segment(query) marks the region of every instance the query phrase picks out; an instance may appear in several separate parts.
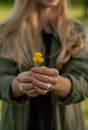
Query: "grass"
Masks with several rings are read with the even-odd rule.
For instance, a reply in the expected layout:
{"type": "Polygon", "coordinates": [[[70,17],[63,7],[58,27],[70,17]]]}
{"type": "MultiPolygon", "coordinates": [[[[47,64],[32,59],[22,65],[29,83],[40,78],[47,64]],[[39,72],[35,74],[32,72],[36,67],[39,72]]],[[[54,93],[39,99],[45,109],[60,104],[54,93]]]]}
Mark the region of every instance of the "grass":
{"type": "MultiPolygon", "coordinates": [[[[83,12],[84,9],[82,5],[80,3],[77,7],[77,3],[76,6],[74,3],[70,8],[70,13],[73,18],[77,20],[79,20],[84,24],[87,26],[88,26],[88,17],[85,17],[84,14],[84,10],[83,12]]],[[[0,16],[0,21],[4,20],[5,19],[9,16],[10,13],[12,8],[11,4],[7,6],[0,3],[0,13],[1,11],[0,16]]],[[[88,129],[88,100],[87,100],[81,103],[82,104],[83,114],[84,112],[84,116],[86,123],[88,129]]],[[[0,100],[0,118],[1,116],[1,110],[2,104],[1,106],[2,102],[0,100]]]]}
{"type": "Polygon", "coordinates": [[[82,108],[85,120],[85,122],[88,130],[88,100],[86,100],[81,103],[82,104],[82,108]]]}
{"type": "Polygon", "coordinates": [[[85,25],[88,26],[88,16],[85,16],[85,15],[84,11],[85,13],[84,8],[83,6],[79,6],[75,5],[77,6],[71,6],[70,9],[70,13],[73,18],[80,21],[85,25]]]}
{"type": "Polygon", "coordinates": [[[12,6],[10,5],[7,6],[2,4],[2,6],[0,3],[0,22],[5,19],[9,16],[11,12],[12,6]]]}
{"type": "Polygon", "coordinates": [[[2,101],[0,101],[0,119],[1,119],[2,107],[2,101]]]}

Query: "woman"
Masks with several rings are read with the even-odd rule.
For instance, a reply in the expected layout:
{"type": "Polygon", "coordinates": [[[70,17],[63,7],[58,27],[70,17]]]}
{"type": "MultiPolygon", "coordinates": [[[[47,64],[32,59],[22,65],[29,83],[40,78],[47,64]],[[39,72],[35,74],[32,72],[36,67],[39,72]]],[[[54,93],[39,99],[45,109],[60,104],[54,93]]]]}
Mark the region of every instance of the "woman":
{"type": "Polygon", "coordinates": [[[13,13],[7,21],[3,22],[0,26],[0,97],[3,102],[2,117],[1,126],[1,130],[86,130],[85,126],[82,113],[80,106],[78,102],[84,100],[88,95],[87,86],[88,88],[88,67],[88,54],[86,38],[86,31],[83,25],[78,22],[74,21],[69,17],[68,13],[67,0],[31,0],[33,1],[25,0],[16,0],[13,13]],[[36,67],[33,64],[33,56],[35,52],[40,52],[45,56],[45,61],[44,66],[36,67]]]}

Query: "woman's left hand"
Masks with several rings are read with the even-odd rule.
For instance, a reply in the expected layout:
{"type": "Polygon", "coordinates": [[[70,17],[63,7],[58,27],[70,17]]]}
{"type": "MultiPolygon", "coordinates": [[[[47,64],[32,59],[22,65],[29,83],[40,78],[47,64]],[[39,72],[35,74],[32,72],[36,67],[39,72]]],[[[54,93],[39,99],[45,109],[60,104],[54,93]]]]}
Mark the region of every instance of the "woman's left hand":
{"type": "Polygon", "coordinates": [[[31,70],[31,74],[30,72],[31,78],[31,80],[35,88],[38,93],[43,95],[47,94],[50,90],[52,91],[55,87],[56,83],[57,85],[58,79],[58,74],[59,74],[57,69],[49,68],[48,68],[44,66],[40,67],[33,67],[31,70]]]}

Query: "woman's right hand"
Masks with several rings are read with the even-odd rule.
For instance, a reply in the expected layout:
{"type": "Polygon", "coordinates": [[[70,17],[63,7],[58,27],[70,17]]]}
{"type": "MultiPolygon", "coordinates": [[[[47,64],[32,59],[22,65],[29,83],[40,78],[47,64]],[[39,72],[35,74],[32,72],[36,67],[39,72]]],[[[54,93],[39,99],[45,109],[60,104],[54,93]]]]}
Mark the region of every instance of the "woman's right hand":
{"type": "Polygon", "coordinates": [[[36,91],[35,88],[34,88],[30,78],[30,71],[26,71],[28,72],[23,72],[18,74],[16,78],[12,81],[11,86],[11,93],[12,97],[17,97],[21,96],[25,94],[29,95],[31,97],[35,97],[39,95],[36,91]],[[24,90],[22,92],[19,88],[19,86],[22,82],[24,86],[24,90]]]}

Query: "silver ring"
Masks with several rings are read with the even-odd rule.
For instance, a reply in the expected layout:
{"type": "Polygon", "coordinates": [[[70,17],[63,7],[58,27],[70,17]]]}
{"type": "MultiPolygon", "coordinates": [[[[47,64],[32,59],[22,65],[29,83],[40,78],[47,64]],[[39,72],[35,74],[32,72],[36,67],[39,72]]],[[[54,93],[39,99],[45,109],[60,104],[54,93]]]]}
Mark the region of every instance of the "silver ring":
{"type": "Polygon", "coordinates": [[[24,85],[25,84],[21,83],[19,85],[19,90],[23,92],[24,90],[24,85]]]}
{"type": "Polygon", "coordinates": [[[47,90],[51,90],[52,84],[50,83],[48,83],[47,88],[47,90]]]}

